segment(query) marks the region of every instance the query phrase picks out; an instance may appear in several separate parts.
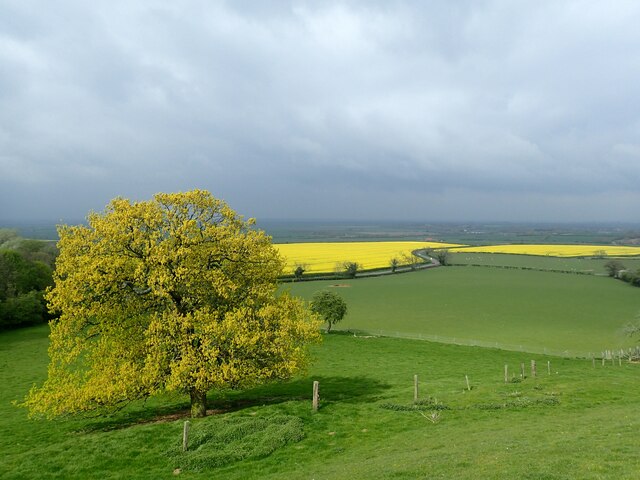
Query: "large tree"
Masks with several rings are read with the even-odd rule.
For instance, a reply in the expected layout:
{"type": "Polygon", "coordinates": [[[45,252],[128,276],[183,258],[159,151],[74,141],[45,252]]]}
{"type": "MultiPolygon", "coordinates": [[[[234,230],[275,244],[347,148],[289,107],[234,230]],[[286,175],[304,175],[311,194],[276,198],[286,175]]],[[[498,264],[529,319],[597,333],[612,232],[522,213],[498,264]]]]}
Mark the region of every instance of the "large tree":
{"type": "Polygon", "coordinates": [[[61,315],[51,323],[48,376],[43,386],[32,388],[25,402],[31,413],[52,417],[115,405],[167,391],[178,391],[190,395],[192,416],[206,416],[206,395],[211,389],[238,388],[269,380],[288,378],[304,367],[307,358],[305,345],[319,338],[319,322],[304,303],[287,295],[276,295],[277,277],[282,274],[284,263],[268,237],[207,192],[196,190],[184,193],[155,195],[153,200],[133,203],[123,198],[114,199],[103,212],[88,215],[88,226],[59,226],[59,253],[54,274],[55,285],[46,296],[52,309],[61,315]]]}

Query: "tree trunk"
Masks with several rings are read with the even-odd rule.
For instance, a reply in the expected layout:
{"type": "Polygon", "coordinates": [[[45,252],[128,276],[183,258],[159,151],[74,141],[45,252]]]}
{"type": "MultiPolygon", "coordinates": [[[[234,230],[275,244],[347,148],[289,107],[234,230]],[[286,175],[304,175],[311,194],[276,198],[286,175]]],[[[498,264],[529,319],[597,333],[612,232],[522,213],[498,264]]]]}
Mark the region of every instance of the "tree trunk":
{"type": "Polygon", "coordinates": [[[190,390],[191,409],[191,417],[193,418],[206,417],[206,392],[198,391],[194,389],[190,390]]]}
{"type": "Polygon", "coordinates": [[[330,333],[332,325],[331,321],[330,323],[329,321],[327,327],[326,332],[327,334],[330,333]]]}

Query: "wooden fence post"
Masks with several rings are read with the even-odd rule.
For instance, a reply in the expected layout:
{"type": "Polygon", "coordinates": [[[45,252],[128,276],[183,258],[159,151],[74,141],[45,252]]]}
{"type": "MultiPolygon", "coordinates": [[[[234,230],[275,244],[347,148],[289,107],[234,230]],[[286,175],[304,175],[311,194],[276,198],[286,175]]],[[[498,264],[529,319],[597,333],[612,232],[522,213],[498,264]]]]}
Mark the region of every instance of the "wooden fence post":
{"type": "Polygon", "coordinates": [[[183,428],[183,452],[186,452],[188,449],[188,440],[189,434],[190,422],[185,420],[183,428]]]}
{"type": "Polygon", "coordinates": [[[524,379],[525,377],[525,365],[522,361],[521,366],[521,379],[524,379]]]}
{"type": "Polygon", "coordinates": [[[506,363],[504,366],[504,382],[507,383],[509,382],[508,371],[508,366],[506,363]]]}
{"type": "Polygon", "coordinates": [[[319,394],[319,381],[314,381],[313,384],[313,393],[312,408],[314,412],[318,412],[319,394]]]}
{"type": "Polygon", "coordinates": [[[536,362],[535,360],[531,360],[531,373],[532,377],[536,378],[536,362]]]}
{"type": "Polygon", "coordinates": [[[418,376],[416,373],[414,376],[414,403],[417,403],[418,401],[419,393],[419,389],[418,376]]]}
{"type": "Polygon", "coordinates": [[[465,375],[466,383],[468,392],[469,391],[471,390],[471,389],[469,380],[468,375],[465,375]]]}
{"type": "Polygon", "coordinates": [[[547,361],[548,373],[548,375],[551,375],[551,368],[550,361],[547,361]]]}

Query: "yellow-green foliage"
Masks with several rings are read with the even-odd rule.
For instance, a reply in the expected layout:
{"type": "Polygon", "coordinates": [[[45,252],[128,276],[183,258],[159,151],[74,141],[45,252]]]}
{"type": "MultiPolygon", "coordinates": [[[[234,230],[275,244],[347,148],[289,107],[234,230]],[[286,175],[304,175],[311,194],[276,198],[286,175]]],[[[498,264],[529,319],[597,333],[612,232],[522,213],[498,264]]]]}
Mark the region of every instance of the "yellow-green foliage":
{"type": "Polygon", "coordinates": [[[51,324],[48,377],[43,386],[32,388],[25,402],[32,414],[43,414],[49,417],[85,411],[167,391],[178,391],[201,397],[212,388],[238,387],[271,379],[288,378],[306,365],[306,344],[319,339],[319,322],[302,301],[285,295],[275,296],[277,279],[285,264],[265,233],[250,228],[252,221],[245,221],[225,204],[203,190],[174,194],[157,194],[152,201],[132,203],[122,198],[114,199],[102,214],[93,213],[88,216],[89,226],[63,226],[59,228],[59,254],[54,275],[55,285],[46,295],[51,309],[60,313],[60,318],[51,324]]]}

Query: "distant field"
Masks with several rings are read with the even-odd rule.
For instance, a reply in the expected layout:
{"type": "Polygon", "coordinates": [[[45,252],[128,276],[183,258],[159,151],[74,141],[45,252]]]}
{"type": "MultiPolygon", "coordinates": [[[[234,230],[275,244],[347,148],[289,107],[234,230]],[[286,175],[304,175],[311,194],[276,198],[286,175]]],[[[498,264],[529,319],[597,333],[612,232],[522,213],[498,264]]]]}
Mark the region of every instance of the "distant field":
{"type": "MultiPolygon", "coordinates": [[[[465,249],[452,251],[450,255],[450,263],[457,265],[479,265],[536,269],[558,271],[568,271],[598,274],[606,274],[607,272],[604,266],[611,259],[605,258],[601,259],[591,258],[565,257],[551,257],[536,255],[489,253],[481,253],[469,252],[465,249]]],[[[637,270],[640,266],[640,258],[632,257],[619,259],[626,269],[637,270]]]]}
{"type": "Polygon", "coordinates": [[[431,270],[367,279],[294,283],[286,287],[294,294],[310,299],[314,292],[323,289],[332,289],[344,297],[349,307],[348,315],[337,327],[341,329],[359,329],[396,335],[422,336],[447,342],[466,343],[471,339],[479,345],[492,345],[503,348],[534,351],[567,352],[572,355],[628,346],[633,342],[621,332],[625,325],[635,320],[640,311],[640,292],[637,288],[608,277],[474,267],[444,267],[431,270]]]}
{"type": "Polygon", "coordinates": [[[564,257],[576,257],[607,256],[612,257],[635,256],[640,256],[640,247],[626,246],[598,245],[581,245],[539,244],[510,244],[508,245],[500,245],[461,247],[455,251],[474,253],[494,253],[513,254],[534,255],[564,257]]]}
{"type": "Polygon", "coordinates": [[[330,242],[290,243],[274,244],[287,261],[285,273],[292,274],[297,265],[304,265],[307,273],[327,273],[341,270],[341,265],[345,262],[357,262],[363,270],[368,270],[388,267],[391,259],[396,258],[400,260],[414,250],[422,248],[450,248],[453,255],[452,263],[475,263],[471,259],[476,254],[502,254],[501,258],[478,260],[478,264],[510,265],[524,267],[557,269],[562,270],[589,271],[604,273],[604,263],[612,257],[631,258],[627,268],[636,268],[633,256],[640,260],[640,247],[600,245],[520,244],[482,246],[467,246],[458,244],[434,242],[407,242],[391,241],[387,242],[330,242]],[[571,259],[564,262],[555,262],[557,257],[571,259]],[[526,260],[514,258],[517,256],[529,256],[526,260]],[[542,257],[549,257],[546,261],[542,257]],[[579,256],[582,260],[575,260],[579,256]],[[532,258],[538,257],[539,261],[532,258]]]}
{"type": "Polygon", "coordinates": [[[333,272],[340,269],[343,262],[357,262],[365,270],[388,267],[392,258],[401,259],[403,255],[410,255],[413,250],[424,248],[446,248],[460,246],[455,244],[431,242],[332,242],[328,243],[299,243],[275,244],[275,246],[285,258],[287,262],[285,273],[292,273],[298,264],[306,265],[306,273],[333,272]]]}

